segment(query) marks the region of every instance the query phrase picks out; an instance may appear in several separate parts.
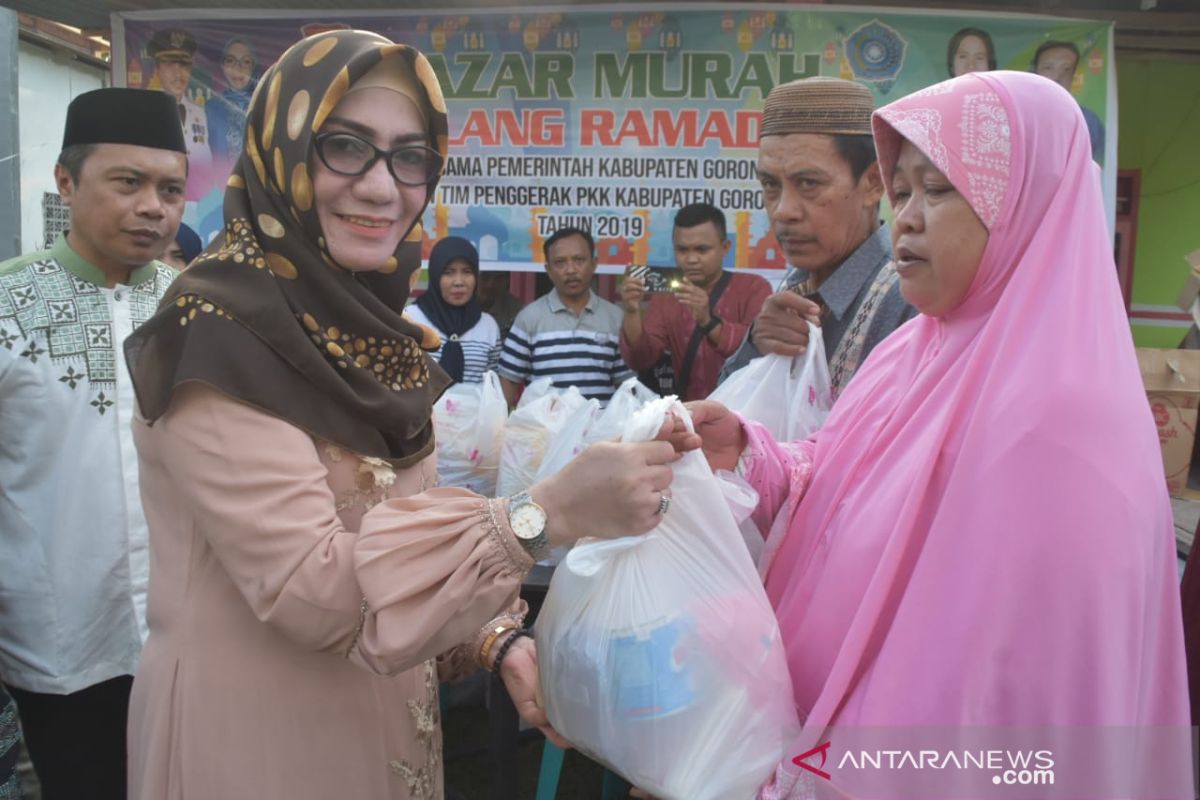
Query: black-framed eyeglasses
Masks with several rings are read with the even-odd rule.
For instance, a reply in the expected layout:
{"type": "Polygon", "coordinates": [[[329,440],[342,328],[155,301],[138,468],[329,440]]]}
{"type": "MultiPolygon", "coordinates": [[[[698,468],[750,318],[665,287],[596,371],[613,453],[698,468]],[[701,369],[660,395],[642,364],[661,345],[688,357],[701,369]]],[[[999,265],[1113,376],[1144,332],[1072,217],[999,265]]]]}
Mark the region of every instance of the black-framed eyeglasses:
{"type": "Polygon", "coordinates": [[[347,176],[359,176],[370,170],[380,158],[384,158],[390,173],[397,182],[410,186],[426,185],[436,178],[442,169],[443,159],[438,151],[422,145],[406,145],[385,151],[356,135],[342,132],[323,133],[315,137],[314,144],[318,157],[333,172],[347,176]]]}

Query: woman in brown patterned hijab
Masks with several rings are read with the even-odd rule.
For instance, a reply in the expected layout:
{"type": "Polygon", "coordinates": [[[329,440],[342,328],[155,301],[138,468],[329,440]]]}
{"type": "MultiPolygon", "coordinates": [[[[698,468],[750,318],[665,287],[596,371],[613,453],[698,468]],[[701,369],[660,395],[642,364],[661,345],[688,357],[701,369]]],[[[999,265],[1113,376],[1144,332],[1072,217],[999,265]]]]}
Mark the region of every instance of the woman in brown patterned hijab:
{"type": "Polygon", "coordinates": [[[307,39],[290,48],[263,76],[248,113],[245,151],[227,185],[224,233],[172,287],[157,315],[126,341],[126,350],[143,415],[152,422],[166,411],[177,386],[198,380],[362,455],[393,459],[399,467],[413,463],[432,451],[431,407],[449,379],[420,348],[423,331],[400,316],[411,273],[419,267],[421,231],[419,220],[436,187],[447,146],[447,122],[441,89],[426,59],[414,49],[366,32],[338,31],[307,39]]]}
{"type": "MultiPolygon", "coordinates": [[[[664,513],[674,451],[668,442],[593,445],[559,473],[512,499],[486,499],[460,488],[437,488],[429,414],[448,377],[419,348],[421,331],[397,313],[418,260],[417,220],[431,197],[445,152],[447,124],[439,86],[421,54],[368,32],[337,31],[302,40],[266,72],[251,103],[244,151],[226,190],[224,235],[176,281],[156,316],[129,339],[127,349],[143,417],[134,421],[139,483],[150,534],[149,632],[130,699],[128,752],[130,800],[205,798],[435,800],[443,795],[437,684],[476,665],[500,671],[519,710],[538,723],[534,648],[521,626],[518,591],[536,556],[585,535],[610,537],[648,532],[664,513]]],[[[131,542],[131,560],[145,553],[131,542]]]]}

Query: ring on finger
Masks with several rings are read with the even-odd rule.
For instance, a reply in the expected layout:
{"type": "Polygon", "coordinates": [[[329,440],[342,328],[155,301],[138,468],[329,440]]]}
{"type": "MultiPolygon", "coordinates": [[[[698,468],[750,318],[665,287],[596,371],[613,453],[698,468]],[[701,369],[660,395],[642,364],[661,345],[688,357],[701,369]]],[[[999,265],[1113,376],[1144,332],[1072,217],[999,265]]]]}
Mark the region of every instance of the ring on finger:
{"type": "Polygon", "coordinates": [[[660,497],[658,509],[658,514],[665,516],[669,509],[671,501],[670,495],[665,492],[659,491],[660,497]]]}

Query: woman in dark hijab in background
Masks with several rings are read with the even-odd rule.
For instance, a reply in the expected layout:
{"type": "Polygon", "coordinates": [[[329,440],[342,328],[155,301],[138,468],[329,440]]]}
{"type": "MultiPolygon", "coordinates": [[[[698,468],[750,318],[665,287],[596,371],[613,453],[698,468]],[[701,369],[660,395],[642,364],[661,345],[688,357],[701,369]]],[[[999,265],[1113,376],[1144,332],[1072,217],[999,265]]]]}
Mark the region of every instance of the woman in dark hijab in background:
{"type": "Polygon", "coordinates": [[[434,328],[441,336],[442,344],[432,355],[455,382],[480,383],[486,370],[495,368],[498,361],[501,341],[499,328],[494,318],[483,311],[476,297],[479,263],[478,252],[471,242],[461,237],[447,237],[437,243],[430,254],[428,290],[405,312],[414,322],[434,328]]]}

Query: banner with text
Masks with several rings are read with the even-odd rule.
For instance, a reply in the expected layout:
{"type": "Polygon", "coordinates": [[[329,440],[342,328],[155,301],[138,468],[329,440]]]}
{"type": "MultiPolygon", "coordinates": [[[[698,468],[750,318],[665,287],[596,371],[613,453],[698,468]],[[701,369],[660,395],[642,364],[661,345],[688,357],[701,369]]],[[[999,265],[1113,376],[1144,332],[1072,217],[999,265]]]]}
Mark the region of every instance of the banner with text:
{"type": "Polygon", "coordinates": [[[631,6],[555,11],[540,9],[437,14],[401,12],[155,11],[113,14],[113,70],[116,84],[161,89],[178,97],[191,162],[186,219],[207,242],[220,228],[224,181],[241,150],[245,109],[259,75],[285,49],[303,36],[339,27],[372,30],[425,52],[442,82],[450,113],[451,156],[425,219],[425,254],[440,237],[460,234],[476,243],[486,268],[541,270],[543,241],[561,226],[582,226],[593,232],[601,265],[673,265],[672,220],[677,208],[695,201],[712,202],[726,213],[733,244],[726,267],[777,271],[785,266],[762,205],[755,169],[759,119],[764,96],[778,83],[819,74],[857,80],[871,89],[879,106],[971,66],[1040,71],[1069,85],[1088,118],[1094,149],[1110,188],[1115,178],[1115,89],[1111,23],[1004,14],[987,15],[863,8],[826,9],[738,5],[735,11],[703,6],[653,10],[631,6]]]}

